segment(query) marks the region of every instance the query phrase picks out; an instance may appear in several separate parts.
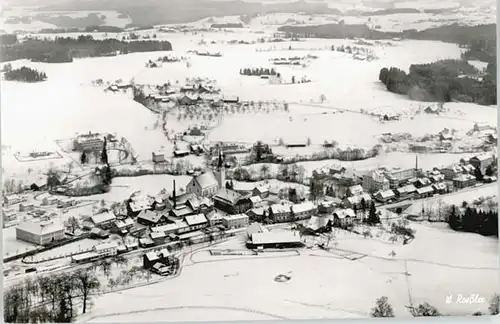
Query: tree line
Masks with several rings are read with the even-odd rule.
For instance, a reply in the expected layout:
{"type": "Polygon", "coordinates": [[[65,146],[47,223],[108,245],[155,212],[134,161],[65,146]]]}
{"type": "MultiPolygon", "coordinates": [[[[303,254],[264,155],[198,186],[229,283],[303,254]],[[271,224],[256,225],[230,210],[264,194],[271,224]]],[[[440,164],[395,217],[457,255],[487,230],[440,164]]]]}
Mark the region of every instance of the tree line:
{"type": "Polygon", "coordinates": [[[91,302],[91,296],[99,292],[100,284],[95,272],[84,269],[69,273],[54,274],[33,278],[28,278],[21,282],[7,289],[4,293],[4,318],[5,322],[13,323],[50,322],[72,322],[76,317],[78,313],[77,307],[81,302],[82,313],[86,313],[91,302]]]}
{"type": "Polygon", "coordinates": [[[477,70],[465,60],[455,60],[447,59],[428,64],[421,64],[411,65],[408,74],[403,70],[393,67],[380,69],[379,79],[386,87],[388,91],[399,94],[408,95],[411,100],[449,102],[453,101],[466,102],[472,102],[484,105],[495,105],[497,101],[496,96],[496,76],[492,74],[495,67],[491,62],[485,75],[481,76],[477,70]]]}
{"type": "Polygon", "coordinates": [[[240,75],[255,76],[269,75],[267,76],[275,75],[279,75],[274,68],[268,69],[270,68],[264,68],[260,67],[262,68],[248,68],[240,69],[240,75]]]}
{"type": "Polygon", "coordinates": [[[39,82],[47,80],[47,75],[43,72],[24,66],[20,68],[16,69],[12,69],[11,64],[6,64],[3,69],[4,75],[5,80],[11,81],[30,82],[39,82]]]}
{"type": "Polygon", "coordinates": [[[457,205],[451,205],[447,222],[451,229],[458,231],[468,232],[480,234],[486,236],[494,236],[498,237],[498,211],[485,211],[469,206],[464,202],[462,206],[463,213],[457,205]]]}
{"type": "Polygon", "coordinates": [[[73,58],[96,57],[139,52],[162,51],[168,51],[172,50],[172,46],[170,42],[166,41],[147,40],[139,41],[122,41],[115,39],[106,39],[98,40],[89,35],[81,35],[76,38],[66,37],[57,37],[54,39],[39,39],[29,38],[22,42],[17,41],[13,44],[0,46],[1,61],[11,61],[21,59],[27,59],[38,62],[57,63],[72,62],[73,58]]]}

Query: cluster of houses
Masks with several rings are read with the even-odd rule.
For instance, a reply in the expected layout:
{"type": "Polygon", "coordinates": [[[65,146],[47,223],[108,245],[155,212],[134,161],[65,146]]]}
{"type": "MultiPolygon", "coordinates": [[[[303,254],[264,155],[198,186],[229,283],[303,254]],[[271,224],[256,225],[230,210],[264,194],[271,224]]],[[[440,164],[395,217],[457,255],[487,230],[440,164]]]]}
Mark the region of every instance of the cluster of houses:
{"type": "Polygon", "coordinates": [[[416,199],[429,197],[438,194],[442,194],[474,186],[480,181],[487,183],[497,181],[496,175],[486,175],[488,168],[495,162],[492,154],[485,153],[474,157],[469,160],[447,166],[443,168],[425,172],[418,168],[418,160],[414,168],[403,169],[399,168],[388,169],[380,168],[360,175],[341,166],[334,166],[325,170],[314,171],[313,176],[323,182],[326,187],[336,187],[331,191],[333,196],[343,197],[343,205],[349,208],[359,205],[361,200],[368,202],[373,199],[380,203],[387,203],[409,199],[416,199]],[[480,172],[480,179],[477,178],[480,172]]]}

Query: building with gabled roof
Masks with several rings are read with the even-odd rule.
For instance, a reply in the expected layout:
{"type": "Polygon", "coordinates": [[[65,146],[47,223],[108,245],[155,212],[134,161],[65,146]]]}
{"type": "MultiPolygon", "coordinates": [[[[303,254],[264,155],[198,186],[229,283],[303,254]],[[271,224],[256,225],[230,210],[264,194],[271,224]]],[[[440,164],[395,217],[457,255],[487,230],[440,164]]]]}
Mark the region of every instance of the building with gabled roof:
{"type": "Polygon", "coordinates": [[[197,230],[208,226],[208,222],[204,214],[198,214],[194,215],[190,215],[184,218],[190,229],[191,230],[197,230]]]}
{"type": "Polygon", "coordinates": [[[368,208],[372,200],[371,196],[367,194],[359,194],[361,195],[357,195],[345,198],[343,201],[343,203],[345,207],[350,209],[355,208],[355,207],[359,209],[361,206],[363,200],[365,203],[365,208],[368,208]]]}
{"type": "Polygon", "coordinates": [[[213,197],[214,204],[215,208],[216,208],[230,214],[246,213],[250,209],[252,208],[252,203],[249,196],[244,196],[233,190],[224,188],[218,191],[213,197]]]}
{"type": "Polygon", "coordinates": [[[91,219],[94,225],[99,226],[105,226],[109,225],[115,221],[116,220],[116,216],[111,212],[106,212],[102,213],[96,214],[91,217],[91,219]]]}
{"type": "Polygon", "coordinates": [[[291,206],[291,210],[294,220],[301,220],[309,218],[318,211],[317,207],[314,203],[310,201],[306,201],[306,202],[295,204],[291,206]]]}
{"type": "Polygon", "coordinates": [[[208,171],[196,177],[193,177],[186,187],[186,191],[193,194],[204,197],[207,196],[211,196],[215,194],[219,190],[220,186],[215,174],[213,171],[208,171]]]}
{"type": "Polygon", "coordinates": [[[391,200],[396,198],[396,196],[393,190],[387,189],[389,190],[377,191],[379,192],[375,193],[374,198],[378,201],[384,203],[388,202],[391,200]]]}
{"type": "Polygon", "coordinates": [[[148,210],[142,210],[137,217],[137,222],[142,225],[149,226],[158,226],[164,224],[168,222],[167,216],[165,213],[161,212],[154,211],[148,210]]]}
{"type": "Polygon", "coordinates": [[[249,219],[248,215],[244,214],[236,214],[234,215],[227,215],[222,217],[222,223],[226,228],[231,229],[246,227],[249,225],[249,219]]]}

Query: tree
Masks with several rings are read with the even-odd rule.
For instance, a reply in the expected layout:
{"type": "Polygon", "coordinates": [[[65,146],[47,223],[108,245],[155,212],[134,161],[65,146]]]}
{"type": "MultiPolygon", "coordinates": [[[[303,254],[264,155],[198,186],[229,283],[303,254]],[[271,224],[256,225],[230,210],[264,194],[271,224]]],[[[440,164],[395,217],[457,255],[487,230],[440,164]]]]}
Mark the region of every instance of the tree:
{"type": "Polygon", "coordinates": [[[87,161],[87,156],[85,152],[86,151],[82,151],[80,158],[80,161],[82,165],[86,163],[87,161]]]}
{"type": "Polygon", "coordinates": [[[104,137],[103,147],[101,153],[101,162],[104,164],[109,165],[108,162],[107,145],[107,139],[108,138],[104,137]]]}
{"type": "Polygon", "coordinates": [[[474,175],[478,181],[482,181],[483,179],[483,175],[480,169],[481,168],[475,168],[474,175]]]}
{"type": "Polygon", "coordinates": [[[268,165],[267,164],[263,164],[260,168],[260,173],[262,178],[266,179],[269,175],[269,171],[270,169],[268,165]]]}
{"type": "Polygon", "coordinates": [[[111,267],[112,263],[111,262],[107,260],[102,260],[98,265],[98,266],[106,277],[108,279],[111,274],[111,267]]]}
{"type": "Polygon", "coordinates": [[[442,316],[439,312],[435,307],[431,305],[426,302],[422,303],[424,304],[419,304],[417,308],[414,308],[412,312],[413,313],[412,315],[416,317],[429,316],[442,316]]]}
{"type": "Polygon", "coordinates": [[[392,306],[388,303],[388,298],[384,296],[383,296],[376,300],[376,304],[374,308],[372,308],[371,312],[371,316],[374,317],[394,317],[394,314],[392,306]]]}
{"type": "Polygon", "coordinates": [[[457,214],[456,206],[452,204],[451,209],[448,218],[448,224],[452,230],[458,230],[459,226],[459,220],[457,214]]]}
{"type": "Polygon", "coordinates": [[[97,292],[100,287],[100,283],[97,277],[94,272],[82,270],[79,270],[74,273],[77,288],[81,295],[83,306],[82,313],[86,313],[90,295],[97,292]]]}
{"type": "Polygon", "coordinates": [[[500,295],[495,293],[490,301],[489,309],[490,315],[498,315],[500,312],[500,295]]]}
{"type": "Polygon", "coordinates": [[[75,230],[79,228],[79,223],[78,219],[74,216],[70,216],[65,223],[66,228],[69,228],[74,235],[75,230]]]}
{"type": "Polygon", "coordinates": [[[367,220],[369,224],[376,224],[380,223],[380,219],[376,211],[375,203],[372,201],[370,205],[368,220],[367,220]]]}
{"type": "Polygon", "coordinates": [[[493,167],[490,163],[490,165],[488,165],[485,171],[485,175],[490,177],[494,175],[494,172],[493,167]]]}

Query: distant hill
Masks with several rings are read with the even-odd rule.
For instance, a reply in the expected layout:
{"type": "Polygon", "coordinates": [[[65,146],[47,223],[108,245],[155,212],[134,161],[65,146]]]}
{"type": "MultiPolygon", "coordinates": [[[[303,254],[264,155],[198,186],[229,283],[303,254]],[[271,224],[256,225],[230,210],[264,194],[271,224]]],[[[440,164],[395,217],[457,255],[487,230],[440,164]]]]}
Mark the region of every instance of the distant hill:
{"type": "Polygon", "coordinates": [[[461,26],[457,24],[426,29],[421,31],[413,30],[406,30],[402,32],[384,32],[371,29],[365,25],[329,24],[324,25],[308,26],[283,26],[278,28],[278,30],[294,34],[312,37],[327,38],[354,38],[377,39],[389,39],[397,37],[399,38],[421,40],[433,40],[467,45],[476,40],[485,40],[491,42],[492,44],[496,42],[496,24],[491,24],[475,26],[461,26]]]}
{"type": "Polygon", "coordinates": [[[219,17],[235,15],[253,15],[283,12],[290,13],[296,13],[303,12],[309,14],[342,14],[341,10],[329,8],[327,4],[323,3],[309,3],[302,0],[286,3],[278,3],[266,4],[240,1],[240,0],[228,1],[206,0],[143,0],[139,1],[133,0],[90,0],[86,1],[78,0],[70,0],[64,3],[54,5],[50,5],[39,8],[42,11],[87,11],[91,10],[102,11],[106,10],[113,11],[117,11],[127,15],[132,19],[132,23],[137,26],[142,25],[154,25],[174,23],[186,23],[209,17],[219,17]]]}

